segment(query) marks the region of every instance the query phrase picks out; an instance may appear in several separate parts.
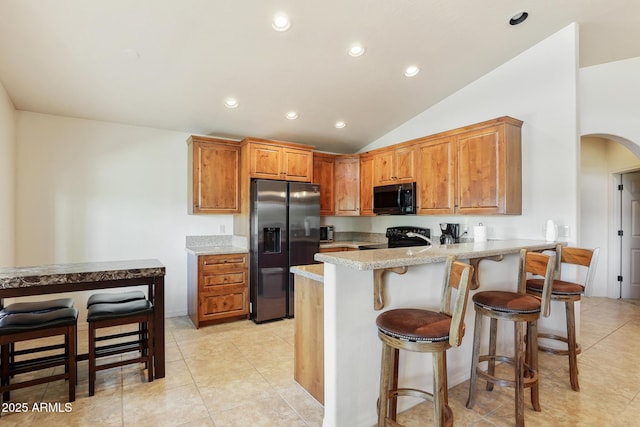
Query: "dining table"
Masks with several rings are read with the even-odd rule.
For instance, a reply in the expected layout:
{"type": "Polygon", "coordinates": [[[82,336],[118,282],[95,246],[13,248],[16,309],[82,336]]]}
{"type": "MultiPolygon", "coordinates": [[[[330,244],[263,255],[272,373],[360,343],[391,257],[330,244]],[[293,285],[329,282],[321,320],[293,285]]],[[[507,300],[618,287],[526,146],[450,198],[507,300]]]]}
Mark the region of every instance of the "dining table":
{"type": "Polygon", "coordinates": [[[165,335],[164,312],[164,288],[165,266],[155,259],[72,263],[0,268],[0,308],[3,307],[3,299],[62,293],[142,286],[148,286],[148,297],[154,307],[154,378],[161,378],[165,377],[165,335]]]}

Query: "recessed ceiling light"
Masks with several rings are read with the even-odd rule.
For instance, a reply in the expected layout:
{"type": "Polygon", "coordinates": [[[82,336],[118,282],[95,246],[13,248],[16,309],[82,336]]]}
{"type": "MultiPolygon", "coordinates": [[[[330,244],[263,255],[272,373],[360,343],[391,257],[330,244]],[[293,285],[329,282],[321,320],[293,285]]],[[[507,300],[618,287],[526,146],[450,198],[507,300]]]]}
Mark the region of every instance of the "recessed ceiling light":
{"type": "Polygon", "coordinates": [[[231,109],[236,108],[239,106],[237,99],[233,98],[227,98],[224,102],[224,104],[226,107],[231,109]]]}
{"type": "Polygon", "coordinates": [[[341,129],[346,127],[346,123],[343,121],[337,121],[334,126],[338,129],[341,129]]]}
{"type": "Polygon", "coordinates": [[[297,112],[293,111],[290,111],[286,113],[286,118],[289,120],[294,120],[298,118],[299,116],[297,112]]]}
{"type": "Polygon", "coordinates": [[[512,16],[509,21],[509,24],[513,26],[520,24],[525,21],[528,17],[528,12],[524,11],[520,11],[512,16]]]}
{"type": "Polygon", "coordinates": [[[286,14],[282,13],[277,13],[274,17],[272,23],[272,27],[277,31],[284,32],[282,31],[287,31],[290,27],[291,26],[291,22],[286,14]]]}
{"type": "Polygon", "coordinates": [[[408,77],[412,77],[418,74],[420,70],[417,66],[413,65],[408,67],[405,69],[404,75],[408,77]]]}
{"type": "Polygon", "coordinates": [[[360,44],[358,43],[354,43],[349,49],[349,55],[353,57],[358,57],[362,55],[365,51],[364,47],[360,44]]]}

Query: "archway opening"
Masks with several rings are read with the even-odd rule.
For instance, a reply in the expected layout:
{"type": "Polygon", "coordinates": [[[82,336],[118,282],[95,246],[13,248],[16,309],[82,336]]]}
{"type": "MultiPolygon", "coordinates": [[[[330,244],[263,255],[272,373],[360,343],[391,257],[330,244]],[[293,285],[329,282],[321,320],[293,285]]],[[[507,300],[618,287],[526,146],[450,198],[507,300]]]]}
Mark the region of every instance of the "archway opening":
{"type": "Polygon", "coordinates": [[[581,136],[580,160],[579,219],[580,228],[578,245],[585,247],[600,247],[600,256],[592,289],[588,291],[588,295],[616,298],[627,295],[622,289],[631,278],[631,254],[621,249],[626,247],[622,239],[629,238],[631,233],[622,236],[618,235],[623,226],[624,213],[621,206],[622,194],[619,188],[623,175],[640,170],[640,145],[619,136],[599,134],[581,136]],[[622,281],[618,280],[622,276],[622,281]]]}

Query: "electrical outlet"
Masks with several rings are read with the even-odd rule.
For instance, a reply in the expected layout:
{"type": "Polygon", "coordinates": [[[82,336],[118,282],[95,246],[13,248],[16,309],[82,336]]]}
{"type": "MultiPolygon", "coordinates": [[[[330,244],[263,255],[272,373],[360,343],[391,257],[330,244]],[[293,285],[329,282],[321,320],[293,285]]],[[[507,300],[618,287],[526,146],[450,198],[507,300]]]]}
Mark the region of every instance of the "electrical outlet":
{"type": "Polygon", "coordinates": [[[220,232],[220,234],[225,234],[226,230],[225,224],[221,224],[219,228],[220,232]]]}
{"type": "Polygon", "coordinates": [[[562,225],[558,226],[558,237],[563,237],[567,238],[570,237],[570,227],[567,225],[562,225]]]}

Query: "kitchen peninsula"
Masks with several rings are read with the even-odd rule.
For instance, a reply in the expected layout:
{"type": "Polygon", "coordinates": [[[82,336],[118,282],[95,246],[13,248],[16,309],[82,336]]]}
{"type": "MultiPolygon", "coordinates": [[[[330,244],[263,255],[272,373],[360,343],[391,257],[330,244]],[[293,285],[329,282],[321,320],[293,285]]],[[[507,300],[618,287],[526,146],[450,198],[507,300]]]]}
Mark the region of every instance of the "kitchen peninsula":
{"type": "MultiPolygon", "coordinates": [[[[323,282],[324,292],[324,400],[325,410],[323,427],[356,426],[370,426],[376,423],[376,405],[380,367],[380,346],[375,321],[381,311],[375,307],[387,309],[403,307],[430,308],[437,307],[440,301],[444,263],[447,256],[452,255],[463,261],[473,263],[478,271],[477,280],[481,290],[493,289],[514,290],[517,281],[519,252],[523,247],[533,251],[553,250],[556,243],[532,240],[504,240],[478,243],[466,243],[425,247],[401,248],[316,254],[315,259],[324,262],[323,282]],[[379,282],[379,290],[375,290],[374,281],[379,282]]],[[[468,309],[465,317],[466,335],[461,346],[447,351],[449,387],[468,379],[471,363],[474,309],[468,309]]],[[[403,361],[403,369],[399,374],[401,385],[429,390],[432,383],[431,363],[421,354],[408,354],[403,361]]],[[[499,330],[501,347],[497,351],[504,351],[513,341],[511,330],[499,330]]],[[[418,402],[399,401],[399,409],[403,410],[418,402]]]]}

